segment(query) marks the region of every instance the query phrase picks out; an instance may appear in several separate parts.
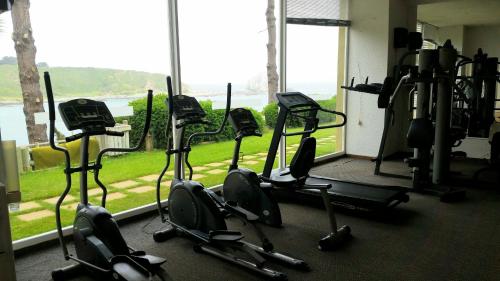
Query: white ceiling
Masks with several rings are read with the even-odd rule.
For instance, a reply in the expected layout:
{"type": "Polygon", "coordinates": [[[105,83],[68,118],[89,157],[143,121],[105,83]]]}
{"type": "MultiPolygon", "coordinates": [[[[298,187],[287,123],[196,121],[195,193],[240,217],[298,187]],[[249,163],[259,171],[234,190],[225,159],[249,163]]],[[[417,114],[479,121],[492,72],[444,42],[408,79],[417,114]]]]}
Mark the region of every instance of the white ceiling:
{"type": "Polygon", "coordinates": [[[500,24],[500,0],[463,0],[453,1],[450,0],[446,1],[420,1],[421,5],[418,5],[418,20],[424,22],[440,27],[444,26],[465,25],[469,26],[486,25],[491,25],[500,24]]]}

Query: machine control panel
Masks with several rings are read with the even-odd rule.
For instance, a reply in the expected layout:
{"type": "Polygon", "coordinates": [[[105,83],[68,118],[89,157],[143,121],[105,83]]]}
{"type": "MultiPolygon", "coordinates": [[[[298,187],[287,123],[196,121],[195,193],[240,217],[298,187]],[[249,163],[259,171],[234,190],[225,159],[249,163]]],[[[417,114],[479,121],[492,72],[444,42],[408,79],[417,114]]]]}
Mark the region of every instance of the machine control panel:
{"type": "Polygon", "coordinates": [[[258,124],[255,118],[250,110],[243,108],[237,108],[230,111],[229,116],[229,121],[233,128],[237,134],[241,134],[244,136],[259,135],[261,134],[259,128],[258,124]]]}
{"type": "Polygon", "coordinates": [[[206,116],[205,112],[197,100],[193,97],[182,95],[175,95],[172,100],[173,104],[173,116],[178,120],[188,119],[189,121],[196,120],[200,120],[206,116]]]}
{"type": "Polygon", "coordinates": [[[304,108],[315,109],[319,109],[320,105],[315,101],[309,97],[299,92],[289,92],[285,93],[277,93],[276,95],[279,103],[286,108],[290,110],[291,109],[298,109],[304,107],[304,108]]]}
{"type": "Polygon", "coordinates": [[[111,113],[105,103],[103,102],[87,99],[76,99],[66,102],[60,103],[58,107],[61,116],[68,130],[75,130],[79,129],[86,130],[103,130],[107,127],[112,127],[115,125],[115,121],[111,113]]]}

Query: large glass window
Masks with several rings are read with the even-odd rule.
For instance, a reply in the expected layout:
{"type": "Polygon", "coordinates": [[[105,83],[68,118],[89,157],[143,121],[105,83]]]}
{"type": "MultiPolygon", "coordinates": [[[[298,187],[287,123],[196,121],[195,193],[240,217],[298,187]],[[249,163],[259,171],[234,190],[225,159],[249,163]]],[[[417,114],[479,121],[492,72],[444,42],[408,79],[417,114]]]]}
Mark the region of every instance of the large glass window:
{"type": "MultiPolygon", "coordinates": [[[[50,70],[56,102],[83,97],[105,101],[113,113],[124,112],[116,108],[128,105],[131,101],[144,98],[148,89],[153,89],[155,93],[164,92],[166,75],[170,72],[168,29],[168,12],[167,1],[153,0],[144,3],[131,0],[112,0],[108,1],[86,0],[67,1],[63,0],[46,1],[42,0],[31,0],[30,12],[33,34],[37,51],[37,65],[41,78],[44,71],[50,70]]],[[[3,13],[1,17],[2,30],[0,34],[0,101],[0,124],[3,139],[15,139],[19,147],[33,157],[25,163],[35,165],[21,173],[22,202],[19,211],[10,213],[14,240],[53,230],[55,223],[55,203],[65,187],[65,178],[61,162],[37,161],[35,157],[44,153],[53,153],[48,148],[44,150],[28,144],[14,43],[11,38],[12,28],[11,13],[3,13]]],[[[165,154],[159,150],[109,157],[104,160],[100,179],[109,188],[107,208],[114,213],[155,202],[154,188],[157,175],[162,168],[165,154]]],[[[62,219],[65,226],[72,224],[79,195],[79,178],[74,174],[72,190],[62,207],[62,219]]],[[[128,132],[131,146],[137,139],[137,131],[142,130],[143,119],[130,117],[117,118],[120,122],[125,118],[132,127],[128,132]]],[[[90,178],[89,194],[91,203],[100,204],[101,191],[90,178]]],[[[67,137],[69,133],[58,116],[56,129],[67,137]]],[[[41,87],[45,99],[43,79],[40,79],[41,87]]],[[[100,142],[101,149],[104,144],[100,142]]]]}
{"type": "MultiPolygon", "coordinates": [[[[345,30],[339,27],[306,25],[287,24],[287,63],[286,67],[287,77],[287,91],[298,91],[310,97],[319,103],[322,107],[343,112],[342,92],[339,87],[343,82],[343,38],[345,30]]],[[[331,128],[329,129],[319,130],[312,135],[317,140],[316,157],[343,151],[342,142],[342,129],[331,128]]],[[[287,164],[290,162],[300,143],[300,136],[293,136],[286,139],[287,164]]],[[[321,112],[319,116],[321,126],[333,124],[337,121],[334,115],[321,112]]],[[[287,131],[302,130],[304,125],[300,122],[295,122],[287,127],[287,131]]]]}
{"type": "MultiPolygon", "coordinates": [[[[214,131],[222,120],[226,98],[226,87],[228,82],[232,82],[232,108],[243,107],[252,109],[254,115],[261,124],[264,135],[260,137],[248,137],[243,140],[240,152],[239,165],[261,172],[272,134],[272,130],[265,125],[262,112],[267,103],[267,48],[266,1],[254,1],[250,0],[236,1],[229,0],[211,1],[184,0],[178,2],[178,8],[181,74],[183,93],[195,97],[201,101],[212,124],[205,129],[214,131]]],[[[234,140],[233,128],[228,124],[223,133],[214,138],[199,140],[190,153],[190,162],[194,168],[193,179],[200,180],[207,187],[222,184],[233,156],[234,140]]]]}

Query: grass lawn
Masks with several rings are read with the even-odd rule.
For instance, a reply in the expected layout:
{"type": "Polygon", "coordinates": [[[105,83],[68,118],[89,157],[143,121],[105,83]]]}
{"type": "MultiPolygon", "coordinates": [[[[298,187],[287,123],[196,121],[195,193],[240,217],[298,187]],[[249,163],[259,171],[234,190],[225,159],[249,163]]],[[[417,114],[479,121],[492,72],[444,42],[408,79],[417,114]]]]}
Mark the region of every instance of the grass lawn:
{"type": "MultiPolygon", "coordinates": [[[[108,187],[108,196],[114,195],[116,199],[108,200],[106,207],[114,213],[155,202],[155,192],[152,188],[156,186],[156,180],[152,181],[138,179],[139,177],[160,173],[165,164],[165,152],[157,150],[150,152],[137,152],[115,157],[108,157],[103,162],[103,168],[100,173],[100,179],[108,187]],[[109,184],[132,179],[136,183],[127,188],[113,187],[109,184]],[[145,187],[145,192],[134,191],[139,187],[145,187]]],[[[65,176],[60,167],[50,169],[30,172],[21,175],[21,183],[23,202],[34,202],[39,206],[29,209],[22,210],[10,214],[13,239],[16,240],[55,229],[55,218],[53,214],[46,217],[28,221],[21,220],[22,216],[31,213],[41,211],[54,211],[54,203],[45,200],[58,197],[62,192],[65,186],[65,176]]],[[[205,170],[193,173],[202,177],[198,180],[208,187],[223,183],[229,163],[224,163],[215,167],[206,166],[206,164],[217,163],[231,159],[235,141],[229,141],[201,144],[194,146],[190,156],[190,161],[193,167],[205,166],[205,170]],[[210,174],[214,169],[223,170],[218,174],[210,174]]],[[[267,132],[261,137],[249,137],[244,139],[241,148],[243,158],[239,164],[261,173],[266,157],[256,153],[266,153],[272,136],[272,132],[267,132]]],[[[73,199],[67,200],[61,212],[64,225],[72,225],[75,205],[79,198],[79,175],[75,174],[72,178],[72,189],[70,193],[73,199]]],[[[335,151],[335,140],[327,137],[334,137],[334,128],[316,132],[313,136],[324,141],[318,143],[316,155],[322,155],[328,154],[335,151]]],[[[292,137],[287,137],[287,162],[289,163],[293,154],[296,150],[300,139],[299,135],[292,137]]],[[[162,198],[167,198],[169,181],[173,177],[166,174],[162,198]]],[[[95,204],[100,204],[100,193],[90,196],[90,201],[95,204]]],[[[89,173],[89,190],[97,187],[93,180],[93,174],[89,173]]],[[[169,170],[173,170],[173,161],[171,165],[169,170]]]]}

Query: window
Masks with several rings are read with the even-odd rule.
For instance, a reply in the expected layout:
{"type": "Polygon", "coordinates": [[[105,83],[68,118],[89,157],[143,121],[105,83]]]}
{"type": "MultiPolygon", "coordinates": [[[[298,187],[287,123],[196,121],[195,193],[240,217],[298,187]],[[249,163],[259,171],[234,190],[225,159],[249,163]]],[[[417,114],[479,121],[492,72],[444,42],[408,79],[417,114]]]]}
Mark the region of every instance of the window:
{"type": "MultiPolygon", "coordinates": [[[[265,14],[267,5],[266,1],[254,1],[250,0],[238,1],[225,0],[221,1],[208,1],[184,0],[178,2],[179,42],[182,90],[184,94],[196,97],[201,102],[213,123],[207,130],[215,130],[222,120],[226,98],[226,89],[228,81],[232,83],[232,108],[243,107],[252,109],[255,117],[262,123],[264,136],[260,137],[248,137],[243,140],[240,152],[239,165],[260,172],[263,168],[265,157],[261,156],[267,152],[273,131],[265,126],[262,112],[267,103],[267,27],[265,14]]],[[[195,168],[193,179],[199,180],[207,187],[223,183],[232,157],[235,143],[233,130],[228,123],[223,133],[213,138],[201,140],[193,148],[189,156],[191,165],[195,168]]]]}
{"type": "MultiPolygon", "coordinates": [[[[31,21],[37,52],[37,61],[40,78],[44,71],[50,71],[56,100],[67,100],[79,97],[104,100],[113,112],[117,112],[116,108],[127,105],[130,101],[145,97],[147,89],[152,89],[157,93],[165,90],[165,76],[169,71],[168,10],[166,1],[160,0],[149,1],[145,4],[130,0],[95,1],[32,0],[30,8],[31,21]]],[[[114,213],[155,202],[154,189],[155,175],[162,169],[162,161],[145,161],[145,159],[165,159],[162,150],[146,153],[135,153],[104,159],[101,181],[109,188],[107,208],[114,213]]],[[[65,188],[65,178],[60,162],[58,167],[22,172],[21,177],[21,188],[23,200],[19,211],[11,213],[11,221],[14,240],[53,230],[55,218],[54,210],[55,202],[65,188]]],[[[19,84],[16,55],[10,34],[13,30],[9,12],[1,15],[3,31],[0,35],[0,49],[3,62],[0,66],[0,85],[3,101],[7,100],[10,104],[0,104],[0,125],[4,139],[16,139],[18,146],[26,146],[28,142],[25,127],[21,91],[19,84]]],[[[72,190],[61,209],[64,226],[72,224],[79,195],[79,177],[74,174],[72,190]]],[[[89,183],[90,202],[99,204],[101,192],[90,178],[89,183]]],[[[66,136],[70,134],[58,116],[57,130],[66,136]]],[[[134,130],[142,130],[142,124],[132,126],[131,139],[134,130]]],[[[43,78],[39,81],[45,98],[43,78]]]]}
{"type": "MultiPolygon", "coordinates": [[[[345,28],[341,27],[287,24],[287,91],[298,91],[316,100],[322,107],[332,110],[343,111],[343,91],[340,90],[340,86],[343,82],[343,46],[339,43],[343,38],[345,28]]],[[[313,135],[317,139],[316,157],[343,151],[342,142],[342,129],[336,128],[317,130],[313,135]]],[[[286,139],[287,164],[290,162],[298,147],[300,140],[300,136],[293,136],[286,139]]],[[[326,113],[319,113],[320,125],[330,125],[336,122],[334,115],[326,113]]],[[[301,124],[295,124],[298,128],[288,127],[287,131],[302,130],[301,124]]]]}

